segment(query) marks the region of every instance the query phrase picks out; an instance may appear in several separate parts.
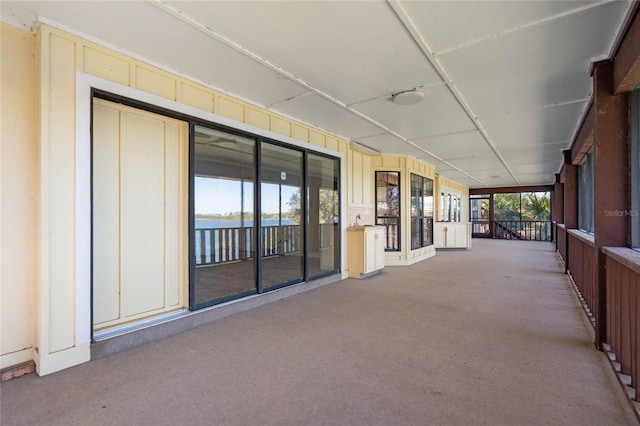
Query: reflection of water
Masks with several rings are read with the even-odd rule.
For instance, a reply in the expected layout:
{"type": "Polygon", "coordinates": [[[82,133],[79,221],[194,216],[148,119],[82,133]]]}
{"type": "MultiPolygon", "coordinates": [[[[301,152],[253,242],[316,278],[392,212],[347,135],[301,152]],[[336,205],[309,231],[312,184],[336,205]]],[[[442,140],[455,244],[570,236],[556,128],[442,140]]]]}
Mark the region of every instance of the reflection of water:
{"type": "MultiPolygon", "coordinates": [[[[245,227],[253,227],[253,220],[245,220],[243,226],[241,220],[195,220],[195,229],[210,228],[231,228],[244,226],[245,227]]],[[[278,219],[268,219],[261,222],[263,226],[278,226],[279,223],[278,219]]],[[[283,218],[281,222],[282,225],[289,225],[293,224],[292,220],[288,218],[283,218]]]]}

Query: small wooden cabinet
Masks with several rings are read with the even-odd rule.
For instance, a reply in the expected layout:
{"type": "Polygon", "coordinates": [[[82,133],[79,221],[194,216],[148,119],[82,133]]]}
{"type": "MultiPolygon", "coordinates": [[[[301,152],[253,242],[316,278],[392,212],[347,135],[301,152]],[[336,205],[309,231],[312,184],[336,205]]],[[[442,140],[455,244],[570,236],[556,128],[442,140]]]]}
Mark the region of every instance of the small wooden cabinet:
{"type": "Polygon", "coordinates": [[[471,223],[465,222],[436,222],[434,225],[434,242],[436,248],[471,248],[471,223]]]}
{"type": "Polygon", "coordinates": [[[348,234],[348,249],[349,277],[354,278],[363,278],[377,272],[385,266],[384,235],[384,227],[380,226],[355,226],[347,228],[348,234]]]}

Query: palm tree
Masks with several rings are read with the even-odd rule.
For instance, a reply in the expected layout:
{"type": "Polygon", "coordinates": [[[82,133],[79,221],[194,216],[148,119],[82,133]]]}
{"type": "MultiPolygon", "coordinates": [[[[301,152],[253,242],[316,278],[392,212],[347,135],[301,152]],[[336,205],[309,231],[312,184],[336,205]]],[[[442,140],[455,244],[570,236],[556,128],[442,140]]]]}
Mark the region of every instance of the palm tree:
{"type": "Polygon", "coordinates": [[[500,193],[498,194],[494,194],[494,219],[498,221],[521,221],[520,208],[520,193],[500,193]]]}
{"type": "Polygon", "coordinates": [[[524,220],[548,221],[550,217],[551,201],[549,192],[541,192],[535,193],[524,193],[522,201],[523,219],[524,220]]]}

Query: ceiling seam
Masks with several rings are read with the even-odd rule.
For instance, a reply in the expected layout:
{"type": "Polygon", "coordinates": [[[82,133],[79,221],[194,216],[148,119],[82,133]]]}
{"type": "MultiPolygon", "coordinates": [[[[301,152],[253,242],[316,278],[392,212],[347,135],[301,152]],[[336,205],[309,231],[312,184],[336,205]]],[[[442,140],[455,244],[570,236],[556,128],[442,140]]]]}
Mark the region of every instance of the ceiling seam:
{"type": "Polygon", "coordinates": [[[292,74],[266,59],[256,54],[207,26],[186,15],[178,9],[160,0],[146,0],[151,4],[157,8],[187,24],[249,58],[273,71],[311,91],[317,95],[330,102],[376,126],[390,134],[432,157],[446,164],[481,184],[487,186],[484,182],[478,179],[461,169],[414,143],[407,138],[394,131],[381,123],[350,107],[339,100],[298,77],[292,74]]]}
{"type": "Polygon", "coordinates": [[[481,119],[497,117],[524,112],[545,110],[545,109],[563,106],[578,104],[586,102],[590,99],[585,97],[584,99],[580,99],[563,102],[559,102],[554,104],[550,104],[542,106],[538,106],[529,108],[524,108],[516,110],[513,110],[491,114],[476,116],[477,119],[481,119]]]}
{"type": "Polygon", "coordinates": [[[618,0],[606,0],[556,14],[542,19],[500,32],[478,39],[449,48],[443,50],[438,52],[433,52],[434,56],[440,56],[478,44],[487,41],[500,38],[512,34],[531,29],[583,13],[587,12],[593,9],[607,5],[618,0]]]}
{"type": "Polygon", "coordinates": [[[457,89],[453,81],[446,72],[432,51],[417,30],[410,18],[406,13],[397,0],[386,0],[412,38],[421,50],[426,58],[445,82],[447,86],[465,112],[472,121],[487,143],[514,180],[516,185],[520,185],[518,180],[492,140],[472,110],[464,99],[462,95],[457,89]]]}

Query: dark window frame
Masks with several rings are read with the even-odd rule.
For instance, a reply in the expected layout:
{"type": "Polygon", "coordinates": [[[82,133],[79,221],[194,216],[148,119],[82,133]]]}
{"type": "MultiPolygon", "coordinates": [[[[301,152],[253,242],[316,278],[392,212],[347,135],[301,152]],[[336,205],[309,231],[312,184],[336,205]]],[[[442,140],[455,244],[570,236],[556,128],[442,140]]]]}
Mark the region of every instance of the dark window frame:
{"type": "Polygon", "coordinates": [[[593,235],[594,231],[594,150],[592,146],[582,160],[578,168],[578,229],[586,233],[593,235]]]}
{"type": "MultiPolygon", "coordinates": [[[[261,144],[267,143],[299,151],[303,153],[304,162],[303,167],[303,180],[301,200],[305,200],[302,207],[302,214],[305,222],[302,245],[304,252],[304,276],[302,282],[306,282],[340,273],[342,269],[342,246],[338,243],[336,257],[338,261],[335,270],[308,277],[308,250],[306,201],[307,197],[306,187],[307,171],[306,161],[308,153],[336,160],[338,171],[336,185],[338,192],[338,219],[337,228],[341,230],[342,218],[342,177],[340,173],[343,159],[307,147],[289,144],[283,141],[271,138],[244,130],[159,106],[140,100],[112,93],[104,90],[92,88],[91,93],[92,98],[99,98],[168,117],[185,121],[189,127],[188,144],[188,164],[187,168],[188,192],[187,221],[189,239],[188,244],[189,296],[189,310],[193,311],[256,294],[252,292],[228,298],[226,297],[195,305],[194,295],[195,287],[195,239],[193,238],[195,226],[195,215],[193,203],[194,195],[194,179],[195,175],[194,164],[195,147],[194,126],[203,126],[215,130],[225,132],[242,137],[254,139],[256,143],[256,159],[259,159],[261,144]]],[[[257,218],[260,214],[260,184],[261,179],[260,168],[256,163],[257,172],[256,176],[255,205],[254,210],[257,218]]],[[[263,290],[260,285],[258,293],[275,290],[279,288],[299,283],[299,281],[285,283],[263,290]]],[[[257,276],[260,284],[260,258],[258,255],[257,276]]],[[[260,249],[260,243],[259,238],[255,245],[260,249]]],[[[90,295],[93,299],[93,288],[90,295]]]]}
{"type": "Polygon", "coordinates": [[[411,249],[415,250],[433,245],[434,198],[434,184],[433,180],[413,173],[410,174],[410,190],[411,198],[410,202],[411,220],[411,249]],[[431,215],[428,215],[424,201],[426,197],[431,197],[431,215]],[[418,235],[417,241],[413,238],[418,235]],[[428,235],[425,235],[426,228],[428,235]]]}
{"type": "MultiPolygon", "coordinates": [[[[401,232],[402,228],[401,218],[402,212],[402,202],[401,173],[398,171],[386,171],[383,170],[375,172],[375,203],[376,225],[380,225],[385,227],[385,252],[398,252],[402,251],[402,236],[401,232]],[[383,187],[378,185],[379,177],[383,174],[392,174],[397,176],[397,185],[389,185],[388,175],[386,182],[384,198],[387,205],[390,203],[390,192],[389,188],[397,187],[397,213],[392,215],[388,214],[383,215],[379,215],[378,199],[380,199],[378,190],[383,187]],[[393,226],[393,220],[397,225],[396,235],[395,239],[390,233],[393,226]],[[394,239],[397,244],[393,245],[394,239]]],[[[389,207],[386,211],[389,212],[389,207]]]]}

